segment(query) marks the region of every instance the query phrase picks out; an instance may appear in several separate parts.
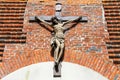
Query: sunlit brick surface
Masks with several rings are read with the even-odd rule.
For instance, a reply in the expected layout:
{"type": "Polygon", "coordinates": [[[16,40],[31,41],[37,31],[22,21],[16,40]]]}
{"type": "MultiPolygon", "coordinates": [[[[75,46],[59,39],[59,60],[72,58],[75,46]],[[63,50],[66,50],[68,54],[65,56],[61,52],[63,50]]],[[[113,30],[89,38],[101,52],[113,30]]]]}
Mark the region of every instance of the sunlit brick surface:
{"type": "MultiPolygon", "coordinates": [[[[113,61],[109,59],[108,51],[106,43],[109,39],[109,34],[107,30],[105,18],[104,13],[104,9],[101,0],[75,0],[77,1],[69,0],[61,0],[59,1],[63,4],[62,11],[62,16],[87,16],[88,18],[88,22],[86,23],[80,23],[73,28],[68,31],[65,32],[65,48],[64,61],[75,63],[85,66],[96,71],[106,77],[110,80],[115,80],[113,79],[119,80],[120,74],[119,68],[111,62],[113,61]]],[[[31,16],[40,15],[44,15],[51,16],[55,14],[55,5],[56,1],[54,0],[28,0],[24,16],[24,25],[22,31],[26,33],[27,38],[26,39],[26,43],[24,44],[5,44],[4,54],[2,63],[0,63],[1,68],[0,69],[0,78],[1,78],[14,71],[20,68],[28,65],[37,63],[42,62],[52,61],[54,60],[50,52],[51,50],[50,41],[52,37],[50,32],[43,27],[42,27],[37,23],[30,23],[29,21],[29,17],[31,16]]],[[[69,24],[69,26],[71,25],[73,24],[69,24]]]]}

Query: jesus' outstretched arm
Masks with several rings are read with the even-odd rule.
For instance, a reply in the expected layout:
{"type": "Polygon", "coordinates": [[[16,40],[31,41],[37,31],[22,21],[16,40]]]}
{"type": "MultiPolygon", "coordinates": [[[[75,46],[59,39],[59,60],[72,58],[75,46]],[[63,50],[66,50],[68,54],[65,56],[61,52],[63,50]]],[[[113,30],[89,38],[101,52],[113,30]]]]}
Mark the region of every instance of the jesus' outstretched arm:
{"type": "Polygon", "coordinates": [[[67,26],[64,28],[64,32],[65,31],[69,30],[77,25],[80,21],[82,17],[78,17],[77,19],[71,20],[68,21],[63,23],[63,26],[66,26],[64,25],[71,23],[75,23],[71,26],[67,26]]]}
{"type": "Polygon", "coordinates": [[[73,20],[69,20],[63,23],[64,25],[74,22],[78,23],[82,17],[81,16],[79,17],[78,18],[73,20]]]}
{"type": "Polygon", "coordinates": [[[46,21],[41,19],[36,16],[35,15],[35,19],[39,22],[42,22],[43,24],[48,26],[52,26],[52,24],[46,21]]]}

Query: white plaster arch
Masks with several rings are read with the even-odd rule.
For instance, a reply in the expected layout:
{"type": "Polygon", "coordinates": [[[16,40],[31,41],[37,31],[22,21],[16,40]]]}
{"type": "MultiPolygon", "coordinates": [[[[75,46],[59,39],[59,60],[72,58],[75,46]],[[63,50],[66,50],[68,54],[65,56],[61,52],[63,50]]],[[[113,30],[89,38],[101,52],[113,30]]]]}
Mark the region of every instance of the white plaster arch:
{"type": "Polygon", "coordinates": [[[43,63],[34,64],[24,67],[16,71],[11,73],[3,78],[2,80],[109,80],[97,72],[91,69],[77,64],[65,62],[62,62],[62,70],[61,74],[62,72],[61,78],[57,79],[59,78],[53,78],[53,67],[54,63],[52,62],[41,62],[43,63]]]}

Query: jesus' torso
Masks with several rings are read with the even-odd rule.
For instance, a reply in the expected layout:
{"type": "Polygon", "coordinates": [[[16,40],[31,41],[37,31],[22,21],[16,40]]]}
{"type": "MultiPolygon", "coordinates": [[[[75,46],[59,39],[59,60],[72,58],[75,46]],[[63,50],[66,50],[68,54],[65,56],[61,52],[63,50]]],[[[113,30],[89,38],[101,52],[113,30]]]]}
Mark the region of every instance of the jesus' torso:
{"type": "Polygon", "coordinates": [[[65,28],[64,28],[62,23],[57,23],[59,24],[52,26],[54,27],[55,37],[62,39],[64,39],[64,32],[65,28]]]}

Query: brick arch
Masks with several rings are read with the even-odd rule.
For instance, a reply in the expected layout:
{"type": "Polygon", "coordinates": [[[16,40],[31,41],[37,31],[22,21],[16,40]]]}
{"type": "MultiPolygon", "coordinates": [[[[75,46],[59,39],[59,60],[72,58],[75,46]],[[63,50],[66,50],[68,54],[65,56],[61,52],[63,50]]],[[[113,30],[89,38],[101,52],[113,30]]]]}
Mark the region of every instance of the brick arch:
{"type": "MultiPolygon", "coordinates": [[[[36,49],[35,50],[36,46],[35,45],[37,44],[36,42],[38,42],[40,41],[37,41],[35,42],[33,39],[32,43],[33,41],[36,44],[30,45],[29,46],[28,43],[31,39],[35,37],[33,37],[31,38],[31,33],[29,31],[35,30],[35,28],[39,28],[37,26],[39,25],[35,24],[32,24],[33,27],[27,27],[29,23],[27,25],[26,22],[28,21],[28,17],[31,15],[24,15],[27,16],[27,17],[24,22],[25,26],[24,30],[27,32],[28,32],[29,35],[27,35],[27,43],[25,45],[27,45],[24,49],[22,47],[24,46],[19,45],[16,47],[15,46],[11,45],[10,46],[13,46],[14,50],[10,48],[8,44],[7,47],[13,51],[15,50],[16,50],[16,51],[15,53],[16,55],[10,59],[8,60],[6,60],[1,63],[0,64],[1,68],[0,69],[0,78],[1,78],[16,70],[25,66],[41,62],[52,61],[53,61],[53,59],[50,55],[50,47],[48,48],[46,48],[46,46],[49,45],[49,41],[45,42],[45,39],[41,40],[40,39],[41,43],[46,43],[47,45],[43,46],[45,48],[38,47],[42,45],[42,44],[38,46],[38,44],[37,46],[38,49],[36,49]],[[25,52],[20,52],[23,50],[25,52]],[[27,47],[28,47],[30,48],[28,49],[27,47]],[[16,49],[20,49],[18,50],[15,49],[18,48],[16,49]],[[30,40],[28,40],[29,38],[30,40]],[[34,49],[33,48],[34,47],[35,47],[34,49]]],[[[70,43],[67,43],[66,46],[70,46],[71,47],[70,49],[65,51],[65,54],[64,61],[69,62],[70,62],[85,66],[96,71],[106,77],[110,79],[111,80],[116,79],[116,74],[119,74],[120,72],[119,72],[117,67],[111,63],[107,62],[110,60],[106,60],[109,58],[104,58],[105,57],[107,57],[107,54],[103,54],[103,53],[106,53],[106,50],[105,52],[103,51],[102,53],[103,55],[103,59],[101,54],[100,56],[99,53],[95,54],[87,54],[79,51],[77,52],[76,53],[74,49],[72,49],[73,45],[69,45],[70,43]]],[[[52,9],[50,8],[48,13],[45,12],[45,10],[46,9],[49,7],[51,7],[51,5],[47,5],[47,7],[45,7],[45,9],[43,9],[43,13],[40,14],[42,14],[46,13],[46,15],[49,14],[51,14],[50,15],[54,13],[52,9]]],[[[102,44],[99,42],[105,40],[100,38],[103,38],[103,35],[102,37],[95,33],[96,36],[98,36],[98,39],[96,39],[101,41],[97,42],[99,41],[95,41],[96,43],[97,44],[101,46],[106,44],[102,44]]],[[[75,33],[70,33],[66,35],[69,37],[69,38],[65,39],[69,42],[70,36],[68,35],[76,35],[75,33]]],[[[76,41],[76,43],[75,40],[72,42],[75,46],[78,43],[80,43],[80,41],[77,42],[77,39],[76,41]]],[[[43,32],[42,33],[50,35],[47,31],[43,30],[43,32]]],[[[77,35],[80,35],[82,35],[81,34],[80,30],[77,35]]],[[[87,43],[90,38],[89,36],[88,36],[89,37],[86,41],[87,43]]],[[[99,0],[93,0],[93,2],[94,4],[94,1],[98,1],[99,4],[99,0]]],[[[78,31],[73,29],[71,32],[74,31],[72,32],[78,31]]],[[[101,16],[101,14],[97,14],[97,16],[101,16]]],[[[36,34],[37,32],[33,31],[35,32],[32,36],[36,34]]],[[[100,30],[103,34],[104,32],[103,33],[101,28],[100,30]]],[[[81,27],[76,28],[79,29],[81,29],[81,27]]],[[[85,4],[88,3],[86,0],[85,4]]],[[[27,7],[29,8],[29,4],[27,7]]],[[[94,10],[94,12],[98,12],[96,11],[94,10]]],[[[104,45],[103,48],[105,49],[104,45]]],[[[11,53],[12,55],[12,52],[8,52],[11,53]]],[[[70,0],[67,1],[70,2],[70,0]]],[[[90,32],[90,30],[87,31],[90,32]]],[[[77,46],[80,47],[80,45],[77,46]]],[[[36,13],[37,15],[37,10],[36,13]]],[[[91,22],[91,24],[90,27],[92,24],[91,22]]],[[[82,25],[77,25],[80,26],[82,25]]],[[[39,35],[38,37],[40,38],[39,35]]],[[[104,26],[103,24],[102,26],[104,26]]],[[[46,36],[45,34],[44,36],[46,36]]],[[[49,36],[48,38],[50,38],[49,36]]],[[[88,45],[87,47],[89,47],[88,45]]],[[[79,1],[78,2],[79,4],[79,1]]],[[[38,13],[39,15],[39,12],[38,13]]],[[[99,29],[98,30],[99,32],[99,29]]],[[[91,44],[90,45],[91,47],[91,44]]]]}
{"type": "MultiPolygon", "coordinates": [[[[111,63],[109,63],[102,58],[101,58],[98,56],[91,55],[82,53],[82,54],[78,52],[72,51],[74,50],[68,50],[70,51],[66,51],[66,53],[64,57],[64,61],[66,62],[70,62],[84,66],[94,70],[102,75],[106,77],[110,80],[113,80],[115,78],[116,74],[119,74],[120,72],[119,72],[117,67],[111,63]]],[[[1,72],[0,76],[3,77],[6,75],[7,75],[12,72],[18,69],[29,65],[34,64],[41,62],[44,62],[53,61],[53,59],[50,55],[49,51],[37,49],[38,50],[31,51],[33,52],[29,51],[28,53],[25,53],[21,55],[16,55],[16,57],[15,57],[10,60],[6,62],[3,62],[1,65],[4,67],[1,67],[1,72]]]]}
{"type": "Polygon", "coordinates": [[[67,55],[66,53],[66,57],[68,57],[71,58],[67,60],[67,58],[65,60],[69,62],[70,61],[77,64],[82,65],[91,69],[99,73],[105,77],[106,77],[110,80],[113,80],[117,73],[118,75],[120,72],[119,72],[117,67],[113,64],[109,62],[107,61],[109,60],[106,60],[98,55],[86,54],[82,53],[82,54],[78,52],[71,51],[70,54],[72,55],[67,55]]]}

